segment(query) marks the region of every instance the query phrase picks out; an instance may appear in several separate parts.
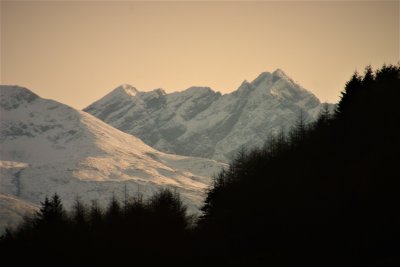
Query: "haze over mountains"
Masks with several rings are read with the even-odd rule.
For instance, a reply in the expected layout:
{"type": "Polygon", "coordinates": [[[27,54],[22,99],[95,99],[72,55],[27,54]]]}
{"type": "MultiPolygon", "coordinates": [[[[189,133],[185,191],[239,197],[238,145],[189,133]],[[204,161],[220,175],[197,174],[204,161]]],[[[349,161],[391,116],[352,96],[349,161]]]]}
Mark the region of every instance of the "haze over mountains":
{"type": "MultiPolygon", "coordinates": [[[[78,196],[87,203],[92,200],[107,201],[115,194],[119,198],[124,195],[125,185],[131,197],[139,192],[146,197],[163,187],[169,187],[178,191],[191,212],[197,211],[203,200],[206,188],[210,185],[212,175],[218,172],[225,165],[213,160],[166,154],[153,149],[134,136],[122,132],[88,114],[52,100],[43,99],[26,88],[15,86],[0,86],[0,195],[0,202],[17,203],[15,207],[23,205],[18,200],[33,204],[32,209],[47,196],[58,192],[66,206],[70,207],[78,196]]],[[[10,215],[0,214],[4,220],[10,215]]],[[[1,212],[8,212],[2,208],[1,212]]]]}
{"type": "Polygon", "coordinates": [[[253,82],[244,81],[239,88],[231,93],[223,95],[207,87],[191,87],[181,92],[167,93],[161,89],[156,89],[150,92],[142,92],[129,85],[121,85],[105,96],[83,110],[87,112],[122,131],[137,136],[147,144],[161,151],[176,154],[208,158],[228,162],[243,146],[247,149],[263,145],[268,135],[277,133],[281,130],[288,130],[302,111],[306,119],[311,120],[316,118],[322,106],[321,102],[311,93],[296,83],[281,70],[277,69],[273,73],[267,72],[261,73],[253,82]]]}

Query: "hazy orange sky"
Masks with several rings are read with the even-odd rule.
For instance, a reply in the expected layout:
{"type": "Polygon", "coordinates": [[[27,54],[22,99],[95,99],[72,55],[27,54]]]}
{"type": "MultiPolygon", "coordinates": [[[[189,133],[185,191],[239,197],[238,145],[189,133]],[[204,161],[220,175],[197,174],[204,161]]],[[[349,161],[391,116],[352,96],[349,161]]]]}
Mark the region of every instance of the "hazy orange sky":
{"type": "Polygon", "coordinates": [[[109,1],[39,2],[1,1],[1,78],[1,84],[16,84],[27,87],[43,97],[54,99],[80,109],[85,107],[122,83],[128,83],[140,90],[146,91],[162,87],[168,92],[183,90],[193,85],[210,87],[223,93],[235,90],[245,79],[251,81],[260,73],[280,68],[323,101],[336,102],[345,83],[356,69],[362,72],[366,65],[380,66],[384,63],[397,63],[399,59],[399,1],[355,2],[300,1],[292,2],[137,2],[129,1],[119,2],[109,1]]]}

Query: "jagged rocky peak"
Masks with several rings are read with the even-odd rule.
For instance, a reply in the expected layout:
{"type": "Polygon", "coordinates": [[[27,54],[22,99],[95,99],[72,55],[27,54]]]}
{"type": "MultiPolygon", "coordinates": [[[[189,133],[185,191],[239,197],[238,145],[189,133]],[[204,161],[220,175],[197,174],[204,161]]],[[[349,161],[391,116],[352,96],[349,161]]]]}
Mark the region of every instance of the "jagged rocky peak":
{"type": "Polygon", "coordinates": [[[282,70],[278,68],[272,74],[273,78],[273,82],[282,81],[284,81],[290,83],[295,86],[302,90],[305,90],[296,82],[282,70]]]}
{"type": "Polygon", "coordinates": [[[122,84],[113,90],[114,91],[112,92],[125,94],[129,96],[134,96],[139,92],[136,88],[131,85],[127,84],[122,84]]]}
{"type": "Polygon", "coordinates": [[[262,72],[257,78],[252,81],[252,85],[256,87],[260,86],[261,85],[266,85],[269,83],[273,83],[282,79],[292,81],[290,77],[282,70],[278,68],[279,69],[277,69],[271,73],[272,72],[262,72]]]}
{"type": "Polygon", "coordinates": [[[25,104],[30,103],[39,97],[31,91],[26,88],[18,86],[10,85],[0,85],[0,107],[1,107],[6,110],[9,110],[17,108],[21,105],[25,104]]]}
{"type": "Polygon", "coordinates": [[[279,77],[284,78],[288,77],[285,72],[281,69],[277,68],[272,74],[275,76],[279,77]]]}
{"type": "MultiPolygon", "coordinates": [[[[114,89],[109,93],[99,100],[92,104],[103,105],[109,103],[117,103],[119,102],[128,100],[135,97],[140,93],[136,88],[131,85],[127,84],[122,84],[114,89]]],[[[87,111],[91,109],[90,105],[89,107],[85,108],[84,111],[87,111]]]]}
{"type": "Polygon", "coordinates": [[[246,80],[244,80],[238,88],[238,89],[233,92],[232,94],[235,95],[247,94],[251,92],[254,87],[253,85],[246,80]]]}
{"type": "Polygon", "coordinates": [[[139,98],[146,102],[147,104],[148,105],[153,106],[151,105],[157,104],[158,105],[164,103],[165,101],[166,92],[161,88],[158,88],[148,92],[144,92],[139,95],[138,94],[139,98]]]}
{"type": "Polygon", "coordinates": [[[271,73],[272,72],[262,72],[256,79],[252,81],[252,85],[255,87],[269,87],[274,83],[279,81],[288,82],[295,84],[295,82],[282,70],[278,68],[279,69],[277,69],[271,73]]]}
{"type": "Polygon", "coordinates": [[[239,88],[244,87],[246,87],[250,85],[250,83],[246,80],[244,80],[241,84],[239,88]]]}
{"type": "Polygon", "coordinates": [[[183,91],[171,93],[171,98],[188,99],[201,99],[199,98],[207,99],[217,97],[218,97],[222,94],[220,92],[216,92],[209,87],[199,86],[192,86],[183,91]]]}
{"type": "Polygon", "coordinates": [[[151,93],[161,96],[162,95],[166,95],[166,93],[164,89],[162,88],[157,88],[150,92],[151,93]]]}
{"type": "Polygon", "coordinates": [[[195,94],[202,93],[200,94],[212,92],[215,93],[210,87],[200,86],[192,86],[183,91],[184,93],[188,93],[192,94],[193,93],[195,94]]]}
{"type": "Polygon", "coordinates": [[[252,81],[252,85],[256,87],[260,85],[261,83],[270,79],[272,75],[270,72],[263,72],[258,76],[257,77],[257,78],[252,81]]]}

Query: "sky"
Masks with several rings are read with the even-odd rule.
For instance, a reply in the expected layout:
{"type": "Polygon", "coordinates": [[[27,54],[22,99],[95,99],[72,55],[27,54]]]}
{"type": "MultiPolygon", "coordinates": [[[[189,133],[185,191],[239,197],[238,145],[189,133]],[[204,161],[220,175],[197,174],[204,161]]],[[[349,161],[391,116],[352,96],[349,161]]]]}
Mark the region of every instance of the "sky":
{"type": "Polygon", "coordinates": [[[309,1],[253,2],[249,1],[195,2],[180,1],[176,2],[92,1],[1,1],[0,8],[0,80],[1,84],[14,84],[26,87],[43,97],[53,99],[77,108],[82,109],[122,84],[130,84],[143,92],[162,87],[166,92],[181,91],[191,86],[207,86],[222,93],[228,93],[237,89],[244,80],[252,81],[262,72],[279,68],[305,88],[311,91],[322,101],[337,102],[345,83],[356,69],[361,73],[368,64],[376,68],[385,63],[397,64],[400,59],[399,33],[400,17],[400,1],[309,1]]]}

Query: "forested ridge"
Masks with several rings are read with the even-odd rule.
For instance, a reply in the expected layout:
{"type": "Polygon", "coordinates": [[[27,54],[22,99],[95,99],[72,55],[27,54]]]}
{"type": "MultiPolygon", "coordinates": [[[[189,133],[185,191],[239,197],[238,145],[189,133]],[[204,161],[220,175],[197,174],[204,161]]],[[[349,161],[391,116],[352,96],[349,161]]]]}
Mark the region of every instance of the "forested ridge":
{"type": "Polygon", "coordinates": [[[209,235],[207,243],[211,246],[209,258],[217,257],[221,264],[250,266],[269,265],[275,266],[304,264],[323,266],[379,266],[400,263],[400,215],[398,211],[400,203],[400,177],[398,168],[400,144],[400,113],[397,107],[400,94],[400,72],[398,66],[384,66],[375,72],[368,66],[363,75],[354,74],[346,85],[334,114],[330,114],[325,108],[316,122],[308,124],[300,117],[289,135],[282,134],[269,139],[264,148],[239,155],[227,171],[220,173],[208,195],[199,229],[209,235]]]}
{"type": "Polygon", "coordinates": [[[139,196],[122,200],[112,199],[107,208],[102,209],[95,203],[89,206],[77,200],[73,210],[67,213],[63,208],[61,201],[57,195],[45,200],[39,213],[28,219],[16,229],[7,231],[0,241],[0,252],[5,260],[14,263],[41,263],[45,265],[64,263],[98,265],[121,264],[135,266],[292,266],[305,264],[309,266],[400,266],[400,176],[399,171],[400,131],[400,66],[388,65],[374,71],[368,66],[363,75],[355,73],[344,87],[341,99],[333,113],[326,107],[315,122],[308,123],[301,114],[292,129],[268,137],[264,147],[250,151],[242,150],[228,168],[215,177],[213,184],[208,191],[202,214],[197,220],[187,216],[179,195],[168,190],[162,190],[146,201],[139,196]]]}

